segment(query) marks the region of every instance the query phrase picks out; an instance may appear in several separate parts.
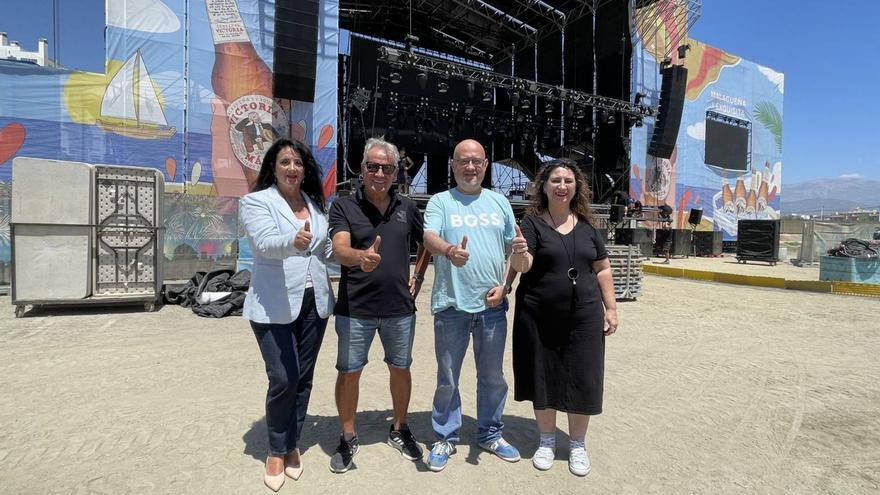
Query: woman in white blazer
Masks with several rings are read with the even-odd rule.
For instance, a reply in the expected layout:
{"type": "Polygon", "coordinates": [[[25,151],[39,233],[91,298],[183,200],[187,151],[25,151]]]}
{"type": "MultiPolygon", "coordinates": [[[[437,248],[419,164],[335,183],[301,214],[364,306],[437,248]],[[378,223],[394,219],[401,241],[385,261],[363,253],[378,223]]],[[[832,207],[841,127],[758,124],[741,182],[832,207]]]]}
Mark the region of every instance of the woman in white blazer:
{"type": "Polygon", "coordinates": [[[285,475],[297,480],[303,469],[297,442],[302,430],[311,390],[315,364],[329,316],[333,312],[334,301],[326,263],[332,259],[332,244],[327,237],[328,220],[319,167],[307,146],[295,140],[279,139],[266,152],[253,192],[240,199],[240,216],[254,255],[250,287],[244,303],[243,317],[250,321],[264,360],[269,383],[266,400],[266,418],[269,440],[269,450],[264,477],[265,485],[277,492],[284,483],[285,475]]]}

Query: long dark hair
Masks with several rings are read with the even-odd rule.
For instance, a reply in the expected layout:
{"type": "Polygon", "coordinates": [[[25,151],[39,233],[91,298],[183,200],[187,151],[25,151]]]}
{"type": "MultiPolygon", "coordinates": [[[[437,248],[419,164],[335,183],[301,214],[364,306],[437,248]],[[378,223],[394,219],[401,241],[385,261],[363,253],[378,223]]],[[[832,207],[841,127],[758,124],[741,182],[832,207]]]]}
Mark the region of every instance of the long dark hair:
{"type": "Polygon", "coordinates": [[[527,213],[537,216],[548,210],[549,205],[547,196],[544,188],[553,170],[559,167],[569,169],[574,174],[576,188],[574,196],[569,206],[571,211],[594,226],[591,207],[592,193],[587,183],[585,175],[574,161],[563,159],[557,159],[549,162],[541,167],[536,175],[535,182],[536,193],[533,198],[527,213]]]}
{"type": "Polygon", "coordinates": [[[280,152],[285,148],[291,148],[299,154],[304,164],[304,176],[300,188],[319,208],[321,212],[325,211],[326,203],[320,177],[321,171],[308,146],[297,140],[282,138],[276,141],[267,151],[264,156],[256,183],[253,188],[254,192],[266,189],[276,183],[275,170],[275,163],[280,152]]]}

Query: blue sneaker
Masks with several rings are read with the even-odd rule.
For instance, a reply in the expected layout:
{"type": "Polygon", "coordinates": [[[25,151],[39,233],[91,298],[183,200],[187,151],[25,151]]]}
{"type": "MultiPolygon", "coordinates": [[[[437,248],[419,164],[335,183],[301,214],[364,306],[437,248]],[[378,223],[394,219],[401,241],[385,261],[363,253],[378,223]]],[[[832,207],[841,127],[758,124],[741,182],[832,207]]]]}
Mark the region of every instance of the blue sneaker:
{"type": "Polygon", "coordinates": [[[520,452],[501,437],[498,438],[488,443],[480,443],[479,446],[483,449],[495,454],[503,460],[510,462],[516,462],[520,460],[520,452]]]}
{"type": "Polygon", "coordinates": [[[428,456],[427,463],[430,470],[434,472],[442,471],[446,466],[448,462],[449,456],[456,453],[456,449],[455,445],[447,441],[438,441],[433,446],[428,456]]]}

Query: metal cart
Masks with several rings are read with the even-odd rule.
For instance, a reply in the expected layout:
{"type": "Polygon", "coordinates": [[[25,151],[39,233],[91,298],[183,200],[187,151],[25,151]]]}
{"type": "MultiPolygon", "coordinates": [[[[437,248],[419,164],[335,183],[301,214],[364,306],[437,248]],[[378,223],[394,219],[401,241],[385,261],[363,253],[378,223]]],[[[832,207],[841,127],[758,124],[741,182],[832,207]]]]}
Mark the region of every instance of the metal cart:
{"type": "Polygon", "coordinates": [[[142,304],[146,311],[154,311],[161,295],[164,234],[163,219],[164,180],[160,171],[144,168],[103,165],[19,157],[13,161],[11,244],[13,261],[11,295],[16,317],[23,317],[26,306],[142,304]]]}

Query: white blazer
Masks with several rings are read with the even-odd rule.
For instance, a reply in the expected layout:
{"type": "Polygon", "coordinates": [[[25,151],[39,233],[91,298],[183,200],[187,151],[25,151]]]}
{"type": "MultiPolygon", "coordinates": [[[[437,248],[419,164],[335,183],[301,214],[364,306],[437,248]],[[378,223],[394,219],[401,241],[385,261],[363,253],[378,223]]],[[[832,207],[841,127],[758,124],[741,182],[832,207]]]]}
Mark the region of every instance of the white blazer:
{"type": "Polygon", "coordinates": [[[327,262],[333,259],[332,244],[328,238],[328,217],[326,213],[321,213],[314,202],[304,194],[310,214],[310,228],[313,236],[310,246],[303,252],[294,247],[294,237],[306,221],[297,219],[275,184],[266,189],[245,195],[239,201],[239,213],[254,255],[250,285],[243,307],[243,318],[254,322],[282,324],[294,321],[299,315],[306,284],[306,273],[310,274],[314,290],[316,307],[320,318],[326,318],[331,314],[335,303],[327,268],[327,262]]]}

